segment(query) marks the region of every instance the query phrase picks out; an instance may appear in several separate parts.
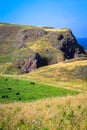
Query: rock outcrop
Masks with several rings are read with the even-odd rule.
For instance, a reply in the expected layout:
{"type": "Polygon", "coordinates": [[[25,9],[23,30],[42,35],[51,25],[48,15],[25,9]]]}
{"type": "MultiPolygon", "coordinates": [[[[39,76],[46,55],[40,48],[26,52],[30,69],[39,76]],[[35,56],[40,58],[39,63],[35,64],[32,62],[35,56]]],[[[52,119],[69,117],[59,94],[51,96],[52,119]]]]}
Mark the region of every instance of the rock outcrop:
{"type": "Polygon", "coordinates": [[[17,37],[17,41],[15,42],[23,43],[28,42],[26,41],[33,42],[37,40],[43,36],[47,35],[47,31],[46,31],[43,29],[36,28],[32,28],[30,29],[24,29],[19,32],[16,37],[17,37]]]}
{"type": "Polygon", "coordinates": [[[57,50],[61,51],[64,56],[65,59],[70,59],[74,58],[78,57],[76,58],[80,57],[85,56],[86,53],[85,52],[83,47],[79,44],[78,43],[75,37],[72,33],[70,29],[67,36],[66,37],[63,31],[63,33],[59,33],[59,35],[57,32],[55,33],[52,32],[49,36],[49,39],[51,43],[57,50]]]}
{"type": "Polygon", "coordinates": [[[16,67],[21,70],[22,73],[28,73],[33,70],[36,70],[34,69],[44,66],[48,65],[47,64],[47,63],[46,59],[41,57],[37,52],[33,57],[28,57],[30,58],[25,59],[22,61],[20,61],[16,63],[16,67]]]}
{"type": "Polygon", "coordinates": [[[70,29],[66,28],[57,29],[50,27],[43,27],[25,26],[15,25],[0,23],[0,63],[9,63],[16,64],[16,68],[20,70],[21,70],[22,73],[28,73],[31,71],[43,66],[48,65],[54,64],[62,61],[68,59],[76,58],[81,57],[86,57],[87,54],[86,53],[81,45],[79,45],[75,37],[72,33],[70,29]]]}
{"type": "Polygon", "coordinates": [[[60,47],[61,50],[64,54],[65,59],[73,59],[71,58],[82,57],[80,56],[85,55],[85,52],[83,47],[77,43],[76,39],[73,37],[69,37],[71,38],[66,38],[62,40],[62,43],[60,47]]]}

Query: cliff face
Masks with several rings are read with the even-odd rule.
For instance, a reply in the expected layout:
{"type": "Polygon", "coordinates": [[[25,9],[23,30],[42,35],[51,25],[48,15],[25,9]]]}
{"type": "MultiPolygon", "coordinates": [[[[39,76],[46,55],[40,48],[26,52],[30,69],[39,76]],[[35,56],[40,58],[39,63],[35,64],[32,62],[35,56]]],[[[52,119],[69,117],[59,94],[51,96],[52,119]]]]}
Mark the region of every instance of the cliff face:
{"type": "Polygon", "coordinates": [[[65,59],[71,59],[77,57],[81,57],[79,56],[85,55],[84,48],[80,45],[78,43],[75,37],[72,33],[71,30],[69,30],[65,29],[65,31],[60,33],[51,33],[49,38],[51,43],[57,50],[61,50],[61,51],[63,54],[65,59]],[[52,39],[54,39],[55,36],[55,40],[53,42],[52,39]],[[67,36],[66,34],[67,32],[67,36]]]}
{"type": "Polygon", "coordinates": [[[31,71],[43,66],[46,66],[47,64],[47,63],[46,59],[41,57],[37,52],[33,57],[29,57],[29,58],[22,60],[24,61],[19,61],[16,63],[16,67],[20,70],[21,70],[22,73],[29,73],[31,71]]]}
{"type": "Polygon", "coordinates": [[[9,24],[5,24],[1,23],[0,26],[0,63],[15,63],[17,68],[21,70],[23,73],[27,73],[37,68],[45,65],[57,63],[66,59],[70,59],[78,57],[82,57],[85,56],[84,48],[80,45],[78,44],[76,39],[72,33],[71,30],[66,28],[58,29],[46,27],[41,27],[27,26],[13,25],[9,24]]]}

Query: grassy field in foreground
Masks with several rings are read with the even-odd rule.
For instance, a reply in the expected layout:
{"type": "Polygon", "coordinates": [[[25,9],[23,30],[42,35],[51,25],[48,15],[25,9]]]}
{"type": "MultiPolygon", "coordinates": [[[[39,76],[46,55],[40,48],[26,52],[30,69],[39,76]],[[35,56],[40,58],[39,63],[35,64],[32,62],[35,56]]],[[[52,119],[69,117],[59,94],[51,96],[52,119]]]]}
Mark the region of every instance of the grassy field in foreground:
{"type": "Polygon", "coordinates": [[[3,130],[87,130],[87,72],[87,61],[85,60],[86,61],[70,62],[56,64],[49,66],[43,67],[31,72],[31,73],[23,75],[8,75],[0,76],[0,104],[0,116],[0,129],[3,130]],[[79,92],[80,89],[80,94],[79,92]]]}
{"type": "Polygon", "coordinates": [[[79,94],[77,93],[79,92],[75,91],[62,88],[59,88],[47,85],[35,83],[35,82],[21,80],[15,79],[8,77],[10,78],[4,77],[0,77],[0,102],[3,103],[17,101],[30,101],[39,99],[43,98],[52,97],[62,96],[71,95],[79,94]]]}
{"type": "Polygon", "coordinates": [[[28,103],[23,103],[19,102],[0,105],[0,129],[3,130],[87,130],[87,93],[82,93],[84,94],[79,94],[75,96],[57,97],[53,98],[49,98],[36,101],[28,103]]]}

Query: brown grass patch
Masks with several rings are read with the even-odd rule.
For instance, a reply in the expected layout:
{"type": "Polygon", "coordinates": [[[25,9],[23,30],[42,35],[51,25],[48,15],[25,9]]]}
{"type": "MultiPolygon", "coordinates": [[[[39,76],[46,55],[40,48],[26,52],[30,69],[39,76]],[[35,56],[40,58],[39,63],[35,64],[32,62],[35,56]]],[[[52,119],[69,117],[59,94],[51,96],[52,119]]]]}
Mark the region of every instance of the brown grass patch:
{"type": "Polygon", "coordinates": [[[16,103],[0,105],[0,124],[2,128],[3,129],[8,130],[18,130],[16,129],[23,130],[86,130],[87,128],[87,93],[83,93],[76,96],[72,96],[53,98],[50,99],[50,98],[37,101],[29,103],[19,103],[21,102],[16,103]]]}

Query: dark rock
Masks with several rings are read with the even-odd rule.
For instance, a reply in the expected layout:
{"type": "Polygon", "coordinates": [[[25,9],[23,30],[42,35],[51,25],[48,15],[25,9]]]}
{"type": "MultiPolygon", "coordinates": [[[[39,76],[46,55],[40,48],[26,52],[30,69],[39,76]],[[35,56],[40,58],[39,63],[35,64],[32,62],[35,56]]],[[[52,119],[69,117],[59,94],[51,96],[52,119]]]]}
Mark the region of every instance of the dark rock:
{"type": "Polygon", "coordinates": [[[57,38],[58,40],[62,40],[64,36],[61,34],[59,34],[57,38]]]}
{"type": "Polygon", "coordinates": [[[32,58],[30,57],[24,60],[25,61],[17,62],[17,63],[16,67],[21,70],[22,73],[28,73],[33,70],[35,70],[35,69],[40,67],[43,66],[47,65],[47,63],[46,59],[41,57],[37,52],[32,58]]]}
{"type": "Polygon", "coordinates": [[[66,38],[65,37],[62,41],[62,45],[61,43],[60,47],[61,45],[60,49],[63,53],[65,58],[67,59],[76,58],[74,57],[79,57],[81,53],[82,54],[85,55],[84,48],[80,45],[78,44],[75,38],[71,36],[72,37],[66,38]]]}
{"type": "MultiPolygon", "coordinates": [[[[85,54],[84,48],[80,45],[78,43],[76,39],[72,33],[71,30],[68,29],[67,32],[63,32],[63,35],[61,32],[60,34],[57,32],[53,32],[49,34],[48,38],[50,42],[53,46],[55,48],[59,51],[62,52],[62,53],[64,57],[64,59],[70,59],[78,57],[81,57],[83,54],[85,57],[86,52],[85,54]]],[[[59,56],[58,59],[60,59],[59,56]]],[[[59,63],[59,60],[58,61],[59,63]]]]}
{"type": "Polygon", "coordinates": [[[24,35],[23,40],[24,41],[28,39],[28,36],[26,35],[24,35]]]}
{"type": "Polygon", "coordinates": [[[43,58],[37,53],[36,52],[34,59],[35,61],[36,59],[36,67],[39,68],[39,67],[47,65],[47,63],[44,58],[43,58]]]}

